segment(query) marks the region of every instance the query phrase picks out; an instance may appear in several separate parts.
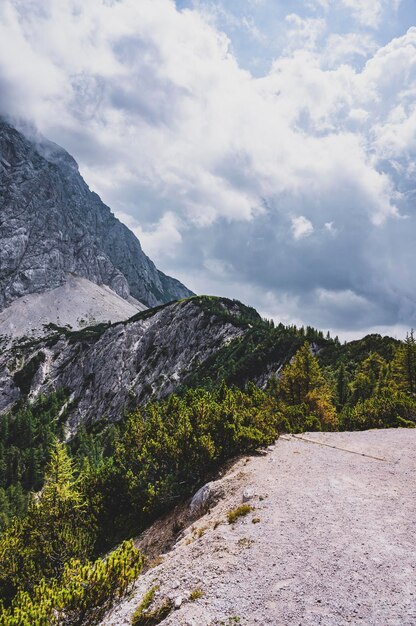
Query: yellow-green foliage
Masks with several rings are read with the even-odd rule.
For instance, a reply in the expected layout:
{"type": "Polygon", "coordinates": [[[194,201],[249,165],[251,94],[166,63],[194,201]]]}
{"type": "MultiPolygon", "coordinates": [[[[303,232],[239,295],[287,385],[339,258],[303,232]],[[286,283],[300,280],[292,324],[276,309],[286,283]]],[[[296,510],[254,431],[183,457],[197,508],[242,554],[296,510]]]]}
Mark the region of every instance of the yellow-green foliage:
{"type": "Polygon", "coordinates": [[[311,353],[309,343],[305,342],[295,355],[291,362],[284,368],[277,389],[278,397],[282,403],[281,409],[293,430],[301,430],[305,427],[319,430],[336,428],[338,421],[335,407],[333,401],[333,392],[325,378],[317,360],[311,353]]]}
{"type": "Polygon", "coordinates": [[[9,609],[3,609],[0,614],[0,626],[75,626],[82,623],[92,625],[98,622],[114,601],[126,594],[130,584],[138,577],[143,565],[143,557],[130,541],[125,543],[105,559],[99,559],[93,563],[72,559],[66,563],[60,580],[47,581],[43,578],[31,593],[22,590],[16,595],[9,609]]]}
{"type": "Polygon", "coordinates": [[[232,524],[236,522],[239,518],[247,515],[252,511],[255,509],[251,506],[247,504],[243,504],[228,512],[227,516],[229,524],[232,524]]]}
{"type": "Polygon", "coordinates": [[[55,442],[46,471],[45,484],[40,496],[32,501],[29,507],[27,516],[21,520],[16,519],[0,538],[0,592],[3,599],[11,599],[18,589],[29,592],[43,578],[48,579],[59,578],[70,559],[87,559],[91,554],[95,535],[94,522],[88,510],[87,504],[80,491],[73,464],[63,444],[55,442]]]}
{"type": "Polygon", "coordinates": [[[203,597],[205,594],[203,590],[199,588],[195,588],[190,594],[189,599],[191,601],[195,601],[203,597]]]}
{"type": "Polygon", "coordinates": [[[145,593],[141,602],[136,609],[133,616],[132,621],[133,626],[141,622],[140,620],[144,615],[151,605],[154,599],[155,595],[159,588],[159,584],[151,588],[145,593]]]}
{"type": "Polygon", "coordinates": [[[140,610],[141,605],[140,604],[133,616],[132,621],[132,626],[156,626],[168,616],[171,612],[173,608],[172,602],[168,599],[164,599],[158,606],[151,610],[145,609],[140,610]]]}

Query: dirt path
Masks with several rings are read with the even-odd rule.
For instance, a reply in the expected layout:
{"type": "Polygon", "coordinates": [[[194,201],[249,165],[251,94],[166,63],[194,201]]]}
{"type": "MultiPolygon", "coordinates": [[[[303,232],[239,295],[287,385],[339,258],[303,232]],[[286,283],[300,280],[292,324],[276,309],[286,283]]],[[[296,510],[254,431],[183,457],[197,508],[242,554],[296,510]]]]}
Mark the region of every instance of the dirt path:
{"type": "Polygon", "coordinates": [[[359,624],[365,626],[416,626],[416,430],[385,430],[355,433],[307,434],[308,439],[328,444],[323,446],[289,437],[281,438],[266,456],[239,461],[230,474],[220,481],[226,495],[211,511],[190,528],[161,564],[140,578],[132,598],[115,609],[102,623],[108,626],[130,624],[132,613],[146,590],[154,584],[160,584],[159,598],[169,594],[173,600],[182,597],[182,606],[161,623],[165,626],[207,626],[221,624],[301,626],[359,624]],[[256,495],[249,501],[256,509],[233,525],[226,522],[226,513],[242,501],[243,490],[251,486],[256,495]],[[194,602],[188,601],[189,593],[196,588],[202,588],[205,596],[194,602]],[[349,449],[360,454],[354,454],[327,446],[349,449]]]}

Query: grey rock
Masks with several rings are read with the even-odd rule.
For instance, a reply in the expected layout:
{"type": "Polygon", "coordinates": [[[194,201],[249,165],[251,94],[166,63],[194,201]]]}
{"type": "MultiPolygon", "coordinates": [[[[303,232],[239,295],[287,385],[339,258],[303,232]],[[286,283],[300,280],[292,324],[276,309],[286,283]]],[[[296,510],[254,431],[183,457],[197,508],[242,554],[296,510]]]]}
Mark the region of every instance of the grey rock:
{"type": "Polygon", "coordinates": [[[69,274],[80,276],[100,285],[106,285],[123,298],[127,299],[131,296],[148,306],[153,306],[193,295],[180,282],[163,274],[143,252],[136,236],[115,217],[111,211],[87,185],[79,173],[77,163],[65,150],[41,137],[24,135],[0,117],[0,249],[0,310],[25,294],[42,292],[64,285],[69,274]]]}
{"type": "Polygon", "coordinates": [[[247,502],[253,499],[257,495],[256,492],[255,488],[251,486],[249,486],[244,489],[243,493],[242,498],[243,503],[247,502]]]}
{"type": "Polygon", "coordinates": [[[190,504],[190,511],[192,515],[201,516],[212,506],[218,502],[221,497],[223,492],[223,488],[220,481],[213,481],[206,484],[197,491],[193,497],[190,504]]]}
{"type": "Polygon", "coordinates": [[[73,333],[58,328],[50,335],[34,341],[15,342],[12,347],[0,353],[0,411],[5,410],[25,393],[16,380],[15,374],[29,372],[29,399],[34,400],[41,394],[49,394],[58,389],[67,389],[70,395],[70,403],[68,407],[68,423],[69,433],[76,431],[79,424],[104,418],[114,421],[119,419],[123,413],[152,399],[160,399],[175,391],[186,379],[198,363],[202,363],[232,339],[240,336],[245,332],[242,327],[206,311],[200,304],[200,299],[196,298],[166,305],[161,310],[145,311],[125,322],[89,328],[73,333]]]}
{"type": "Polygon", "coordinates": [[[122,298],[106,286],[96,284],[84,278],[78,276],[70,275],[64,285],[42,293],[27,294],[17,299],[0,312],[0,334],[10,339],[22,337],[37,337],[47,334],[47,326],[51,324],[75,330],[102,323],[123,321],[148,308],[132,298],[128,300],[122,298]]]}
{"type": "Polygon", "coordinates": [[[182,606],[183,600],[182,596],[179,596],[175,598],[174,603],[174,607],[175,609],[179,609],[182,606]]]}

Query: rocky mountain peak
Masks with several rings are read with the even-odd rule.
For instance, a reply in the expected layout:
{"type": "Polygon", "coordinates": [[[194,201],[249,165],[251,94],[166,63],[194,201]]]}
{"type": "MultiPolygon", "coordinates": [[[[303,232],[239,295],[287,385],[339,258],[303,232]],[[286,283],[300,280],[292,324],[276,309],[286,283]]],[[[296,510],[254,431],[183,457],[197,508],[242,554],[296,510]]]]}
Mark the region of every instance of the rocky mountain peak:
{"type": "Polygon", "coordinates": [[[190,291],[178,281],[160,272],[142,250],[139,241],[131,231],[121,223],[95,193],[91,191],[79,173],[76,161],[64,150],[52,142],[33,134],[26,136],[0,117],[0,310],[25,294],[40,293],[62,286],[71,274],[85,278],[98,285],[105,285],[124,299],[134,298],[147,306],[154,306],[192,295],[190,291]]]}

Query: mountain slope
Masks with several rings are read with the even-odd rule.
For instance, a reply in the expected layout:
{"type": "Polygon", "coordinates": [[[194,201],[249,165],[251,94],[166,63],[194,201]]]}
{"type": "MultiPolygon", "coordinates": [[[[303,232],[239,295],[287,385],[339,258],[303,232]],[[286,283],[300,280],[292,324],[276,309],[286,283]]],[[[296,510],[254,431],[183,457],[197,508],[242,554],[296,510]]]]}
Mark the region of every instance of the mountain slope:
{"type": "Polygon", "coordinates": [[[243,335],[249,327],[247,320],[253,318],[254,312],[240,303],[219,299],[223,316],[212,310],[204,298],[195,297],[181,302],[173,303],[139,313],[126,322],[99,325],[72,332],[65,328],[50,326],[49,335],[41,339],[16,342],[0,356],[0,411],[6,409],[22,397],[28,396],[32,399],[59,389],[66,389],[70,397],[68,425],[72,432],[79,424],[102,418],[113,420],[121,418],[124,412],[152,398],[161,398],[178,389],[194,369],[230,342],[243,335]]]}
{"type": "MultiPolygon", "coordinates": [[[[324,339],[322,333],[310,328],[306,331],[295,327],[275,326],[261,318],[255,310],[238,302],[223,298],[197,296],[140,312],[126,321],[100,324],[72,331],[64,327],[64,317],[58,325],[50,324],[42,338],[22,338],[10,344],[5,338],[0,346],[0,412],[8,409],[21,398],[35,399],[41,394],[47,395],[57,390],[65,389],[69,395],[68,422],[70,431],[74,432],[80,424],[107,418],[111,421],[119,420],[125,412],[154,399],[160,399],[185,387],[216,388],[222,381],[242,387],[250,380],[262,386],[289,361],[306,340],[323,364],[337,367],[349,354],[349,366],[353,366],[356,351],[357,364],[373,351],[393,346],[394,340],[375,335],[342,346],[334,340],[324,339]]],[[[0,314],[0,322],[8,310],[0,314]]]]}
{"type": "Polygon", "coordinates": [[[191,295],[190,291],[178,281],[163,274],[143,252],[135,235],[117,219],[95,193],[91,192],[79,172],[75,160],[59,146],[42,138],[29,139],[0,117],[0,310],[25,294],[41,292],[64,285],[70,273],[83,277],[99,285],[106,285],[123,298],[133,297],[149,307],[191,295]]]}
{"type": "Polygon", "coordinates": [[[40,293],[28,294],[14,301],[10,305],[0,312],[0,335],[12,338],[38,336],[45,333],[45,326],[51,323],[56,325],[79,329],[89,325],[106,322],[116,322],[130,318],[138,312],[147,309],[144,305],[132,298],[128,300],[124,299],[105,285],[97,285],[86,279],[78,276],[69,275],[66,281],[62,286],[40,293]]]}

